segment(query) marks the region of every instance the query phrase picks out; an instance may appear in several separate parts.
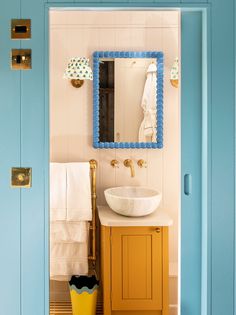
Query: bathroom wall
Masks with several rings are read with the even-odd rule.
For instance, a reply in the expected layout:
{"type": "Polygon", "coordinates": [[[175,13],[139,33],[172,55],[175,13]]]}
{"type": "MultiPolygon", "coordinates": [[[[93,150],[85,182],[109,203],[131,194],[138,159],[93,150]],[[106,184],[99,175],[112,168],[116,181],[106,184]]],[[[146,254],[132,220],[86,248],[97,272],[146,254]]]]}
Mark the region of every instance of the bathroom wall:
{"type": "Polygon", "coordinates": [[[170,275],[177,276],[178,248],[178,219],[180,207],[180,90],[173,87],[170,83],[170,70],[174,60],[179,54],[180,46],[179,15],[177,11],[142,12],[136,11],[106,12],[50,11],[50,109],[51,161],[61,162],[84,161],[94,158],[98,161],[98,204],[105,204],[103,190],[108,187],[123,185],[144,185],[152,187],[162,192],[162,201],[161,206],[173,219],[174,223],[170,228],[170,275]],[[148,50],[163,51],[165,60],[164,99],[164,148],[155,150],[139,149],[98,150],[92,148],[92,81],[86,81],[81,89],[73,88],[68,80],[63,79],[63,72],[70,57],[77,56],[85,56],[91,59],[94,50],[148,50]],[[142,158],[147,162],[147,169],[139,169],[136,163],[135,170],[136,174],[134,178],[130,178],[130,170],[123,166],[123,160],[129,157],[135,161],[142,158]],[[121,163],[118,169],[113,169],[110,165],[110,161],[115,158],[121,163]]]}

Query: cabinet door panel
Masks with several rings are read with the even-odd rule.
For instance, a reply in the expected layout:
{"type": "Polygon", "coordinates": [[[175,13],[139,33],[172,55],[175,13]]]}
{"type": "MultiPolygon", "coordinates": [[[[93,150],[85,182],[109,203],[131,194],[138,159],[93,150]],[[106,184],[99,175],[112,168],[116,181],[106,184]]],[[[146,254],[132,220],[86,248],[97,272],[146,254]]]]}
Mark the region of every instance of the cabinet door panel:
{"type": "Polygon", "coordinates": [[[131,227],[127,228],[113,228],[112,231],[112,310],[158,310],[162,309],[162,232],[158,233],[156,232],[155,227],[131,227]]]}
{"type": "Polygon", "coordinates": [[[152,263],[152,235],[122,235],[121,237],[122,255],[123,253],[122,262],[123,272],[122,276],[123,284],[123,300],[136,299],[152,299],[152,292],[151,288],[152,284],[152,275],[151,271],[152,263]],[[141,251],[143,254],[140,258],[140,253],[141,251]],[[137,243],[138,245],[139,251],[137,251],[137,243]]]}

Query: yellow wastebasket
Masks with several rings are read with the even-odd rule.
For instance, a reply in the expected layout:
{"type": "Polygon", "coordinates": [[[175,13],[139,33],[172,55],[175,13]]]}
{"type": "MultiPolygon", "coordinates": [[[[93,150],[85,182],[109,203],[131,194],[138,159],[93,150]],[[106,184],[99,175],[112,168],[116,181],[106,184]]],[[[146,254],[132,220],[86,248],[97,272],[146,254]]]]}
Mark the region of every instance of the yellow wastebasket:
{"type": "Polygon", "coordinates": [[[73,315],[96,315],[97,294],[99,282],[94,275],[91,276],[73,276],[69,282],[72,307],[72,311],[73,315]]]}

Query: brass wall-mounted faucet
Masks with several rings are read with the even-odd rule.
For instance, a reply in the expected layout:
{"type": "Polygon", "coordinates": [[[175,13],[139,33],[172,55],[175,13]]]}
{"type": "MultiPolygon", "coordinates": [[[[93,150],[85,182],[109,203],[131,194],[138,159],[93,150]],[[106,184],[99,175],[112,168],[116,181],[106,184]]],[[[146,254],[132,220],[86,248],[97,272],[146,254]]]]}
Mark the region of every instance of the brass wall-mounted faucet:
{"type": "Polygon", "coordinates": [[[131,177],[134,177],[135,175],[134,165],[132,160],[131,159],[128,159],[124,160],[124,166],[126,167],[130,167],[131,173],[131,177]]]}

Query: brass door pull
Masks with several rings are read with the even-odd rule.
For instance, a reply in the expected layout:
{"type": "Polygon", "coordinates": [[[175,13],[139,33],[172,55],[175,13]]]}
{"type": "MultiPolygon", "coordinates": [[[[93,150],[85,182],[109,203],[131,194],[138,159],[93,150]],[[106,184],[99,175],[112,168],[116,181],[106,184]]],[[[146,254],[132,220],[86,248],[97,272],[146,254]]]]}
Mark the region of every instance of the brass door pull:
{"type": "Polygon", "coordinates": [[[31,187],[32,175],[32,169],[30,168],[17,167],[13,167],[11,170],[11,187],[15,187],[22,188],[20,187],[29,188],[31,187]]]}

